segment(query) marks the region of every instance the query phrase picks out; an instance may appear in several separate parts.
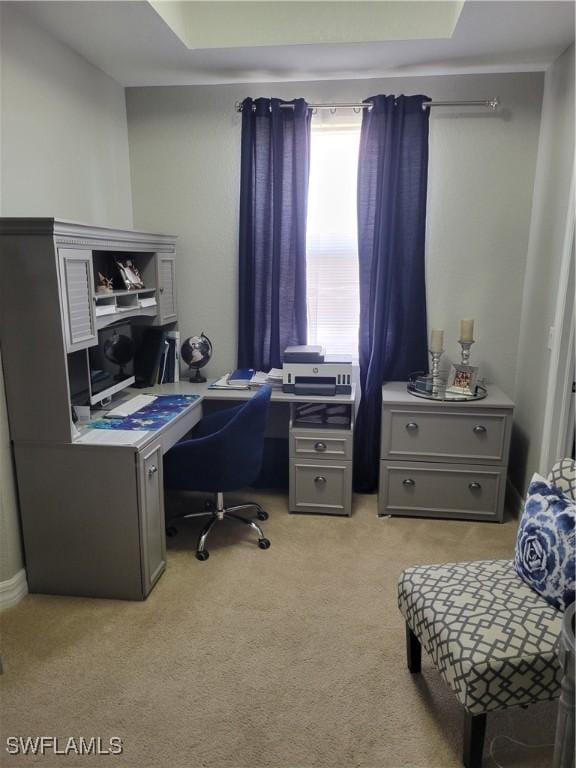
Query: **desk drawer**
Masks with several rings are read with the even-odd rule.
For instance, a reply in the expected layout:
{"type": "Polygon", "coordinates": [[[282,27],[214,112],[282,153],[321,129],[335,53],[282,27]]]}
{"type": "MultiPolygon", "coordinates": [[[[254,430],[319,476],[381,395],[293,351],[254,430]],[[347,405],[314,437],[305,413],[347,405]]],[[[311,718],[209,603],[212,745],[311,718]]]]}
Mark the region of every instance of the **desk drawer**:
{"type": "Polygon", "coordinates": [[[290,471],[290,512],[309,512],[347,515],[351,515],[352,471],[352,462],[345,461],[323,462],[291,458],[290,471]]]}
{"type": "Polygon", "coordinates": [[[344,430],[339,430],[315,429],[292,429],[290,437],[290,456],[311,459],[315,457],[319,459],[324,458],[343,460],[352,460],[353,453],[352,432],[344,430]]]}
{"type": "Polygon", "coordinates": [[[472,410],[468,409],[443,411],[423,407],[411,409],[384,409],[381,454],[382,459],[400,459],[431,460],[470,463],[505,463],[508,451],[510,424],[508,411],[472,410]]]}
{"type": "Polygon", "coordinates": [[[502,520],[506,475],[505,468],[491,466],[435,464],[381,461],[379,500],[379,514],[458,518],[483,520],[487,519],[502,520]]]}

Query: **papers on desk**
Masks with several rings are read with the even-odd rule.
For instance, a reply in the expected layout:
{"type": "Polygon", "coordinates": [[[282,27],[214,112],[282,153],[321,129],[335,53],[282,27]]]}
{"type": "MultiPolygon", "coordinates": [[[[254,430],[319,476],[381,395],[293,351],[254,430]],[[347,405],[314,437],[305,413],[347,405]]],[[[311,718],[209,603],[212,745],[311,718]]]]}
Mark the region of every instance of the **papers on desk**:
{"type": "Polygon", "coordinates": [[[300,424],[324,424],[349,427],[350,423],[350,413],[349,406],[343,404],[309,403],[297,404],[295,407],[295,421],[300,424]]]}
{"type": "Polygon", "coordinates": [[[270,384],[273,388],[278,389],[282,387],[282,369],[276,369],[272,368],[268,373],[260,371],[255,372],[249,381],[244,384],[236,382],[230,383],[230,374],[226,374],[208,386],[208,389],[235,390],[239,390],[256,389],[265,384],[270,384]]]}
{"type": "Polygon", "coordinates": [[[273,388],[278,389],[282,387],[282,383],[283,373],[282,369],[272,368],[268,373],[259,371],[254,374],[249,384],[250,388],[258,388],[265,384],[270,384],[273,388]]]}
{"type": "Polygon", "coordinates": [[[140,441],[143,437],[147,436],[149,432],[144,430],[109,430],[91,429],[74,441],[80,443],[96,445],[133,445],[140,441]]]}
{"type": "Polygon", "coordinates": [[[244,385],[238,384],[228,384],[228,378],[229,374],[225,374],[225,375],[209,385],[207,389],[218,389],[234,391],[235,390],[248,390],[250,385],[246,384],[244,385]]]}

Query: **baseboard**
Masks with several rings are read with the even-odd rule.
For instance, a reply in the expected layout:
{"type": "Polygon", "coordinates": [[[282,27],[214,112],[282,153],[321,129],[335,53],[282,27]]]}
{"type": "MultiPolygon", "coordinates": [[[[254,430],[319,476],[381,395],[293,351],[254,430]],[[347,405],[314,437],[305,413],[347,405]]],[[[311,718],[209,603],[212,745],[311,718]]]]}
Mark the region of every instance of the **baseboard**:
{"type": "Polygon", "coordinates": [[[0,612],[17,604],[28,592],[28,586],[26,578],[26,569],[22,569],[7,581],[0,582],[0,612]]]}
{"type": "Polygon", "coordinates": [[[524,499],[508,477],[506,488],[506,507],[512,512],[515,517],[520,518],[524,505],[524,499]]]}

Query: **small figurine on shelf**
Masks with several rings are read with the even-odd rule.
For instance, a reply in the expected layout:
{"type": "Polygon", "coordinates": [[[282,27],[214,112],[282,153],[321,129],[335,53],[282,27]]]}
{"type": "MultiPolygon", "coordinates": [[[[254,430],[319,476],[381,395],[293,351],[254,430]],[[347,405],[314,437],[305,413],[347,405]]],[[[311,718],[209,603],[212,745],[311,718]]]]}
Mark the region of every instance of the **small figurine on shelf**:
{"type": "Polygon", "coordinates": [[[145,286],[139,271],[131,260],[129,259],[123,262],[117,259],[116,263],[122,280],[127,290],[138,289],[144,288],[145,286]]]}
{"type": "Polygon", "coordinates": [[[111,293],[113,290],[113,280],[99,272],[98,273],[98,282],[96,292],[101,294],[104,293],[111,293]]]}

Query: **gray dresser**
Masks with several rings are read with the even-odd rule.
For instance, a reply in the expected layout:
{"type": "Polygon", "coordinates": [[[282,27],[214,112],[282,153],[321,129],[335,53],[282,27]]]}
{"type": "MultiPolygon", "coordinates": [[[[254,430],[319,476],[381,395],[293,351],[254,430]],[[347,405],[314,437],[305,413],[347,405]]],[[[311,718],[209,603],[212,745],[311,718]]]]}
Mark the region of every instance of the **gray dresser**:
{"type": "Polygon", "coordinates": [[[379,500],[379,514],[497,521],[502,522],[503,516],[507,469],[514,404],[497,386],[488,386],[488,396],[483,400],[464,402],[443,402],[419,398],[407,393],[405,382],[392,382],[382,387],[382,416],[379,500]]]}

